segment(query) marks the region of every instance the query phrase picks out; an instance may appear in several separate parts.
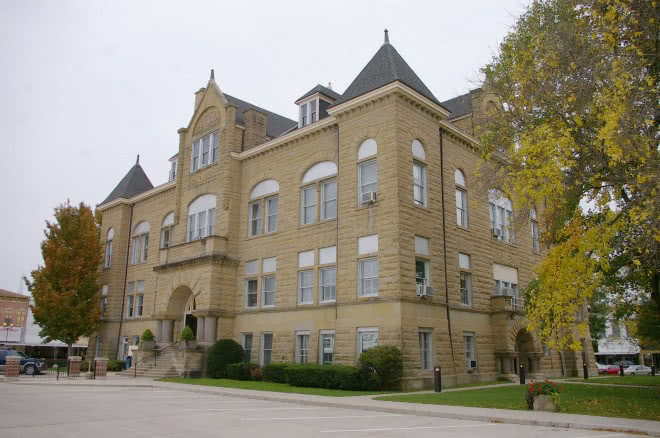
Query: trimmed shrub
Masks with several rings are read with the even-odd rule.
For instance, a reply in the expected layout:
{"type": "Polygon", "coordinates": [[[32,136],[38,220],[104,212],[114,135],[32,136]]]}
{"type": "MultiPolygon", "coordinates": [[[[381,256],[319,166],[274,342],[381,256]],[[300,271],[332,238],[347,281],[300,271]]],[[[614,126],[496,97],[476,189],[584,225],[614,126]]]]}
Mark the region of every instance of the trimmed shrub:
{"type": "Polygon", "coordinates": [[[314,387],[330,389],[358,390],[373,389],[377,389],[377,387],[361,374],[359,369],[353,366],[335,365],[296,364],[285,367],[286,381],[293,386],[308,387],[314,387]]]}
{"type": "Polygon", "coordinates": [[[361,354],[359,361],[360,371],[368,381],[373,381],[374,384],[379,381],[379,386],[384,389],[396,389],[400,382],[403,371],[402,353],[397,347],[381,345],[382,346],[376,346],[361,354]]]}
{"type": "Polygon", "coordinates": [[[180,340],[183,341],[192,341],[196,339],[192,330],[189,326],[185,326],[181,333],[180,340]]]}
{"type": "Polygon", "coordinates": [[[207,367],[209,376],[215,378],[222,378],[226,377],[227,365],[242,362],[244,358],[244,351],[241,345],[232,339],[223,339],[218,341],[207,351],[207,367]]]}
{"type": "Polygon", "coordinates": [[[154,340],[154,336],[150,329],[146,329],[143,333],[142,337],[141,338],[142,341],[152,341],[154,340]]]}
{"type": "Polygon", "coordinates": [[[251,363],[240,362],[240,363],[227,364],[226,369],[226,376],[228,379],[241,380],[247,381],[248,380],[253,380],[253,372],[255,369],[259,369],[259,365],[251,363]]]}
{"type": "Polygon", "coordinates": [[[125,361],[121,360],[109,360],[107,366],[107,371],[121,371],[125,369],[126,365],[125,361]]]}
{"type": "Polygon", "coordinates": [[[262,371],[264,380],[277,383],[287,383],[285,370],[289,366],[294,364],[280,363],[275,363],[264,366],[262,371]]]}

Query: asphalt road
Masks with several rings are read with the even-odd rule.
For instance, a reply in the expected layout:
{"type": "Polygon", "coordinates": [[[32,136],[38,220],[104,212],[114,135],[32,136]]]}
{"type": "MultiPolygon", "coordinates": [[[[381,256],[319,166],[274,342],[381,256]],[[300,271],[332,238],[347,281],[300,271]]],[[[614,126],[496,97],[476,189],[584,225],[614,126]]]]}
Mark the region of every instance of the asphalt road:
{"type": "Polygon", "coordinates": [[[0,384],[0,438],[124,437],[128,438],[169,437],[203,438],[212,437],[251,438],[306,437],[314,438],[335,437],[359,438],[364,437],[485,437],[502,438],[523,437],[527,438],[544,437],[596,438],[634,436],[617,433],[541,427],[446,419],[411,415],[399,415],[351,409],[330,408],[290,403],[254,400],[242,398],[149,388],[85,387],[47,385],[43,386],[0,384]]]}

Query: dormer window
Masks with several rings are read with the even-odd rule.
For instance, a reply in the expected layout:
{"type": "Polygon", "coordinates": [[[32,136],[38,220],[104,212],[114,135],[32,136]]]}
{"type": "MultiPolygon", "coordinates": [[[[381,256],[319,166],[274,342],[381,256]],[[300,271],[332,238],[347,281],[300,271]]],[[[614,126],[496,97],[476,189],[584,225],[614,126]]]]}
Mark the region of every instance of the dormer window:
{"type": "Polygon", "coordinates": [[[168,182],[175,181],[176,179],[178,163],[178,159],[176,157],[171,159],[170,160],[171,166],[170,168],[168,182]]]}
{"type": "Polygon", "coordinates": [[[191,172],[194,172],[201,168],[205,167],[218,161],[219,152],[220,136],[220,131],[216,131],[192,142],[191,172]]]}
{"type": "Polygon", "coordinates": [[[316,97],[311,100],[306,102],[299,105],[299,128],[301,128],[317,121],[318,121],[318,110],[319,106],[318,101],[318,97],[316,97]]]}

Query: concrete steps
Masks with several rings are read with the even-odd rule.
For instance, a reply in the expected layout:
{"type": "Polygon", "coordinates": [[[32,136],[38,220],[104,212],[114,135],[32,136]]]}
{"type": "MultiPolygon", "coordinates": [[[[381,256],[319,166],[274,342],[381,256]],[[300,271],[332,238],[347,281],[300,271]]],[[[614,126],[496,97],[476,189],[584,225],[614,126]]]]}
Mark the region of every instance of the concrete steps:
{"type": "Polygon", "coordinates": [[[187,357],[183,355],[183,352],[177,349],[170,349],[157,354],[155,363],[151,352],[144,353],[144,360],[140,361],[143,356],[141,352],[137,357],[137,372],[134,368],[135,364],[130,368],[119,373],[120,376],[129,377],[177,377],[182,376],[187,372],[199,372],[203,352],[188,352],[187,356],[193,356],[197,358],[195,362],[191,361],[191,357],[187,357]],[[184,365],[184,356],[188,363],[188,367],[184,365]]]}

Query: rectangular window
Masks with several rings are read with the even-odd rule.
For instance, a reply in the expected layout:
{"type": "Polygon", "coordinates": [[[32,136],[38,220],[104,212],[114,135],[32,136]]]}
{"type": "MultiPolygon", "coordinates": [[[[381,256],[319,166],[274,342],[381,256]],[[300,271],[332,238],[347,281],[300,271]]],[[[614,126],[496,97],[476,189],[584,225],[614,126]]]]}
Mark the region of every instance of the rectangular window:
{"type": "Polygon", "coordinates": [[[461,303],[468,306],[472,305],[472,274],[468,272],[460,272],[460,291],[461,303]]]}
{"type": "Polygon", "coordinates": [[[490,214],[491,230],[493,237],[498,240],[502,240],[506,242],[510,242],[514,240],[512,211],[507,208],[506,209],[491,202],[489,204],[490,214]]]}
{"type": "Polygon", "coordinates": [[[413,189],[414,201],[415,205],[422,206],[426,206],[426,177],[425,166],[417,162],[413,162],[413,189]]]}
{"type": "Polygon", "coordinates": [[[214,163],[218,161],[219,155],[220,135],[220,131],[217,131],[212,134],[213,135],[212,146],[213,144],[212,161],[210,162],[214,163]]]}
{"type": "Polygon", "coordinates": [[[257,279],[247,279],[246,282],[246,307],[251,308],[257,306],[257,293],[258,283],[257,279]]]}
{"type": "Polygon", "coordinates": [[[200,150],[201,143],[201,139],[197,140],[192,143],[192,153],[191,168],[191,172],[195,171],[199,168],[200,150]]]}
{"type": "Polygon", "coordinates": [[[309,356],[309,333],[297,333],[296,336],[296,363],[307,363],[309,356]]]}
{"type": "Polygon", "coordinates": [[[197,215],[193,214],[188,216],[188,230],[187,237],[188,237],[187,241],[190,242],[196,239],[196,229],[195,224],[196,220],[196,216],[197,215]]]}
{"type": "Polygon", "coordinates": [[[145,284],[144,280],[136,281],[136,298],[135,317],[141,317],[143,314],[144,291],[144,284],[145,284]]]}
{"type": "Polygon", "coordinates": [[[301,224],[310,224],[316,222],[316,186],[312,185],[302,189],[301,198],[301,224]]]}
{"type": "Polygon", "coordinates": [[[324,331],[322,330],[320,334],[319,362],[319,363],[324,364],[332,364],[333,358],[335,338],[335,331],[324,331]]]}
{"type": "Polygon", "coordinates": [[[109,288],[107,284],[102,286],[102,291],[100,301],[101,318],[105,316],[107,311],[108,296],[108,292],[109,288]]]}
{"type": "Polygon", "coordinates": [[[317,102],[318,101],[314,100],[310,102],[309,101],[310,111],[310,123],[313,123],[318,120],[317,111],[317,102]]]}
{"type": "Polygon", "coordinates": [[[429,330],[420,330],[419,333],[420,360],[422,370],[433,370],[432,344],[432,332],[429,330]]]}
{"type": "Polygon", "coordinates": [[[468,370],[477,368],[477,361],[476,352],[475,337],[473,332],[464,332],[464,346],[466,362],[466,368],[468,370]]]}
{"type": "Polygon", "coordinates": [[[168,181],[173,181],[176,179],[177,169],[177,160],[173,160],[175,161],[171,161],[171,168],[170,168],[168,181]]]}
{"type": "Polygon", "coordinates": [[[464,190],[456,188],[456,215],[457,225],[467,228],[468,227],[467,206],[467,192],[464,190]]]}
{"type": "Polygon", "coordinates": [[[532,221],[531,223],[532,231],[533,249],[535,252],[539,252],[540,248],[539,236],[539,232],[538,225],[537,221],[532,221]]]}
{"type": "Polygon", "coordinates": [[[263,279],[263,306],[275,306],[276,281],[275,276],[265,276],[263,279]]]}
{"type": "Polygon", "coordinates": [[[359,204],[362,205],[363,194],[370,192],[377,192],[377,160],[372,160],[367,162],[366,162],[359,165],[359,204]]]}
{"type": "Polygon", "coordinates": [[[108,240],[106,243],[105,254],[105,262],[104,266],[106,267],[110,267],[111,266],[112,248],[112,240],[108,240]]]}
{"type": "Polygon", "coordinates": [[[311,269],[306,271],[300,271],[299,273],[298,288],[299,290],[298,295],[298,304],[313,304],[313,272],[311,269]]]}
{"type": "Polygon", "coordinates": [[[148,255],[148,245],[149,235],[144,233],[141,237],[141,262],[144,263],[147,261],[148,255]]]}
{"type": "Polygon", "coordinates": [[[210,153],[211,145],[211,137],[212,136],[208,135],[202,138],[202,155],[201,166],[203,167],[209,164],[210,153]]]}
{"type": "Polygon", "coordinates": [[[430,277],[429,273],[430,269],[430,264],[428,260],[416,259],[416,284],[422,287],[430,286],[430,277]]]}
{"type": "Polygon", "coordinates": [[[319,270],[319,278],[320,286],[319,284],[320,300],[322,302],[332,302],[336,300],[336,267],[330,268],[324,268],[319,270]]]}
{"type": "Polygon", "coordinates": [[[358,328],[358,333],[357,348],[358,352],[357,359],[359,360],[360,354],[370,349],[378,344],[378,328],[358,328]]]}
{"type": "Polygon", "coordinates": [[[333,219],[337,217],[337,192],[336,179],[331,181],[323,182],[321,185],[321,219],[324,220],[333,219]]]}
{"type": "Polygon", "coordinates": [[[139,260],[140,242],[140,236],[137,236],[132,238],[132,247],[131,264],[137,264],[139,260]]]}
{"type": "Polygon", "coordinates": [[[272,333],[262,333],[262,344],[261,351],[262,349],[261,360],[261,366],[265,366],[270,364],[272,360],[272,353],[273,337],[272,333]]]}
{"type": "Polygon", "coordinates": [[[253,337],[252,333],[245,333],[241,336],[243,336],[243,343],[242,341],[244,352],[244,362],[248,363],[251,361],[252,343],[253,337]]]}
{"type": "Polygon", "coordinates": [[[171,227],[166,227],[161,229],[161,249],[165,249],[169,247],[170,243],[171,227]]]}
{"type": "Polygon", "coordinates": [[[257,201],[249,204],[249,236],[253,236],[257,235],[261,233],[261,201],[257,201]]]}
{"type": "Polygon", "coordinates": [[[206,218],[207,212],[203,211],[197,214],[197,225],[198,229],[197,234],[198,238],[202,239],[206,237],[206,218]]]}
{"type": "Polygon", "coordinates": [[[208,210],[208,236],[214,236],[215,234],[215,216],[216,210],[217,209],[213,208],[208,210]]]}
{"type": "Polygon", "coordinates": [[[304,104],[300,105],[300,126],[303,127],[307,125],[308,124],[307,109],[307,104],[304,104]]]}
{"type": "Polygon", "coordinates": [[[359,296],[378,296],[378,258],[372,258],[370,259],[365,259],[359,260],[359,296]]]}
{"type": "Polygon", "coordinates": [[[134,316],[134,295],[128,295],[127,308],[127,312],[128,318],[133,318],[134,316]]]}
{"type": "Polygon", "coordinates": [[[277,196],[266,199],[266,232],[272,232],[277,231],[278,221],[278,209],[279,207],[278,196],[277,196]]]}

